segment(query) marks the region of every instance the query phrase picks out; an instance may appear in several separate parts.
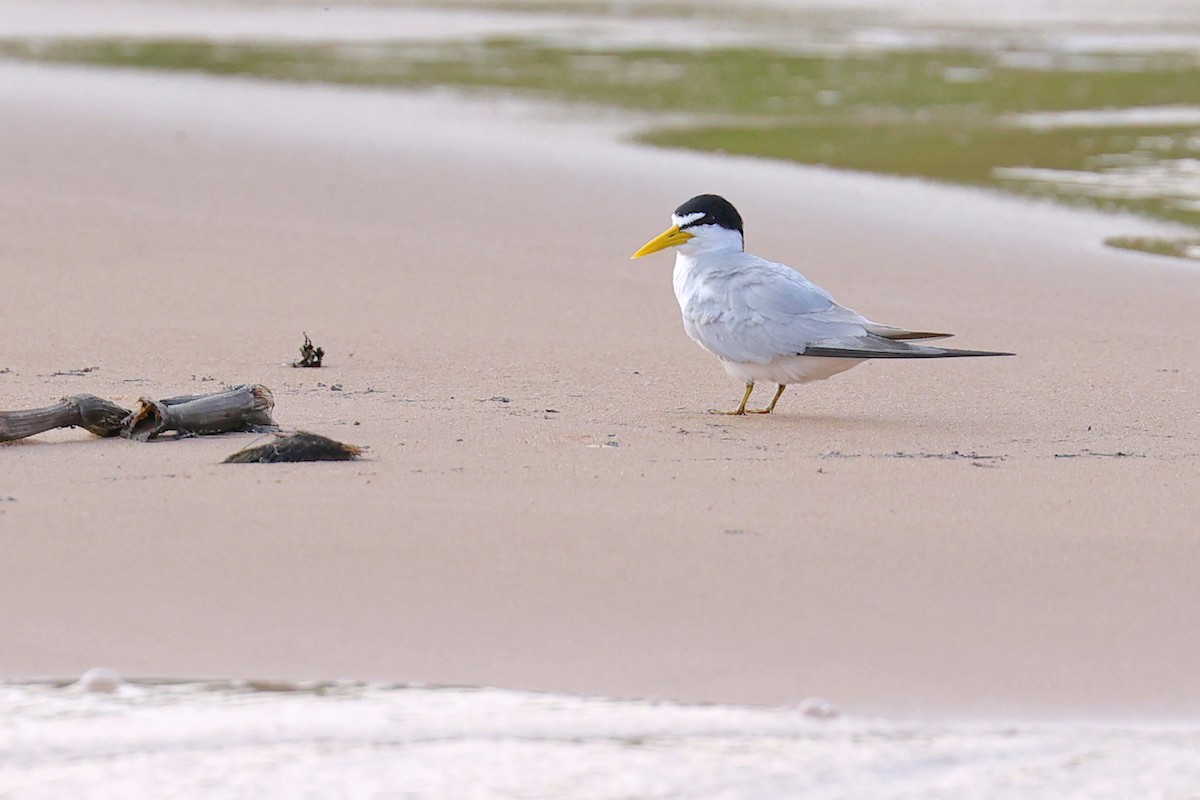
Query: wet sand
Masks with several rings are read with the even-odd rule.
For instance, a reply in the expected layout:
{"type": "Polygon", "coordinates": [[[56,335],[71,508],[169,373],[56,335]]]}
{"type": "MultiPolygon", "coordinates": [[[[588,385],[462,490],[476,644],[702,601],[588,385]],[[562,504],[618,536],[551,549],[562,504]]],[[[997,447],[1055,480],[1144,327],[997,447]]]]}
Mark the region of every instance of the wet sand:
{"type": "Polygon", "coordinates": [[[787,704],[818,694],[853,712],[909,716],[1200,717],[1200,440],[1199,271],[1186,264],[1101,247],[1104,235],[1162,230],[1160,226],[907,181],[634,148],[604,138],[625,119],[589,120],[449,97],[0,66],[0,244],[5,312],[0,318],[0,407],[31,407],[84,391],[128,402],[257,381],[274,389],[278,421],[372,448],[368,460],[349,464],[220,466],[250,435],[140,444],[65,431],[0,447],[1,677],[71,676],[102,663],[128,676],[334,678],[477,685],[681,700],[787,704]],[[1016,350],[1017,359],[864,365],[820,385],[790,389],[773,417],[717,418],[704,409],[735,405],[741,390],[683,334],[670,285],[670,256],[628,262],[628,254],[667,225],[671,208],[701,190],[726,194],[746,217],[750,250],[798,266],[843,302],[883,322],[957,332],[957,347],[1016,350]],[[323,370],[289,369],[304,330],[328,352],[323,370]]]}

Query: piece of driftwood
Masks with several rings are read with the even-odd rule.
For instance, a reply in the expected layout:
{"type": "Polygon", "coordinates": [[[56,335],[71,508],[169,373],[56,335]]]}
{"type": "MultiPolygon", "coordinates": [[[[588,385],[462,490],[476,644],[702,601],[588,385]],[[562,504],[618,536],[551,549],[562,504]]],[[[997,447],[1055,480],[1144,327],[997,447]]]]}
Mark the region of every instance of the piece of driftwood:
{"type": "Polygon", "coordinates": [[[322,347],[315,347],[306,333],[304,333],[304,343],[300,348],[301,359],[291,363],[293,367],[302,368],[318,368],[322,366],[322,360],[325,353],[322,347]]]}
{"type": "Polygon", "coordinates": [[[365,448],[340,442],[320,435],[302,431],[287,434],[277,433],[269,443],[249,446],[234,453],[225,459],[223,463],[268,463],[352,460],[363,454],[365,448]]]}
{"type": "Polygon", "coordinates": [[[278,428],[271,415],[274,403],[270,389],[261,385],[243,385],[208,395],[190,395],[157,400],[142,398],[137,409],[126,420],[122,435],[133,440],[145,442],[169,432],[175,432],[181,436],[214,434],[237,431],[260,432],[274,431],[278,428]]]}
{"type": "Polygon", "coordinates": [[[130,415],[130,411],[102,398],[87,394],[80,394],[61,399],[58,403],[44,408],[4,412],[0,412],[0,442],[16,440],[57,428],[79,426],[98,436],[111,437],[121,433],[124,420],[130,415]]]}

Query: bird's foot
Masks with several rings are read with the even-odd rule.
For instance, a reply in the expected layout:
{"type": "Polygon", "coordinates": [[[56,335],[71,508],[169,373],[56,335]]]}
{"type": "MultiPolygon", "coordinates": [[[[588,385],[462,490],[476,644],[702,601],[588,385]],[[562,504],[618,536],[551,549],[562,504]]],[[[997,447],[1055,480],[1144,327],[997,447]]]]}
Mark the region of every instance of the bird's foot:
{"type": "Polygon", "coordinates": [[[709,413],[724,415],[740,416],[746,414],[746,406],[754,387],[753,381],[746,384],[745,392],[740,404],[736,410],[732,411],[725,411],[714,409],[709,409],[709,413]]]}
{"type": "Polygon", "coordinates": [[[749,411],[739,408],[739,409],[728,411],[716,409],[708,409],[708,413],[718,415],[740,416],[749,413],[756,413],[758,412],[749,411]]]}
{"type": "Polygon", "coordinates": [[[748,409],[745,413],[760,414],[768,414],[772,413],[778,401],[786,388],[786,384],[780,384],[772,400],[766,408],[758,410],[752,410],[748,409]]]}

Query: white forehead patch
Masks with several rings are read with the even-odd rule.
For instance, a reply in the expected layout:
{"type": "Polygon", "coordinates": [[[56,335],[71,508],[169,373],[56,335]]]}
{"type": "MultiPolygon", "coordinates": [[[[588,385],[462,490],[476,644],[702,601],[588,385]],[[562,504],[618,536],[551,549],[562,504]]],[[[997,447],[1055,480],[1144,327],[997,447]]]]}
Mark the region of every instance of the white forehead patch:
{"type": "Polygon", "coordinates": [[[683,216],[672,214],[672,220],[673,224],[682,227],[705,216],[705,212],[693,212],[693,213],[683,216]]]}

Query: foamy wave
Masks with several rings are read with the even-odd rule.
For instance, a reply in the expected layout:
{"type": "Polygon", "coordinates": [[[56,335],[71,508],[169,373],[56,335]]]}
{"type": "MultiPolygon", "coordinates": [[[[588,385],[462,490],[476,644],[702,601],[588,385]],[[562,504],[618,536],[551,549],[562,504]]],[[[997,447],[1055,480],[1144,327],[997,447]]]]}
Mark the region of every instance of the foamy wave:
{"type": "Polygon", "coordinates": [[[266,692],[240,683],[166,685],[124,685],[110,695],[49,686],[11,685],[0,687],[0,796],[19,798],[238,797],[592,798],[667,797],[708,798],[844,797],[899,798],[1184,798],[1200,784],[1200,727],[972,724],[815,718],[807,710],[621,701],[495,690],[392,688],[347,684],[279,685],[266,692]]]}

